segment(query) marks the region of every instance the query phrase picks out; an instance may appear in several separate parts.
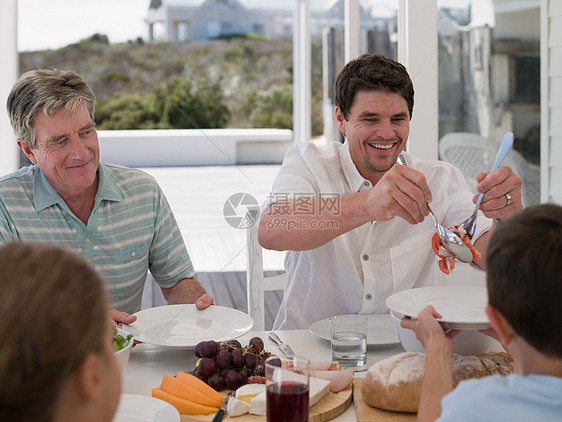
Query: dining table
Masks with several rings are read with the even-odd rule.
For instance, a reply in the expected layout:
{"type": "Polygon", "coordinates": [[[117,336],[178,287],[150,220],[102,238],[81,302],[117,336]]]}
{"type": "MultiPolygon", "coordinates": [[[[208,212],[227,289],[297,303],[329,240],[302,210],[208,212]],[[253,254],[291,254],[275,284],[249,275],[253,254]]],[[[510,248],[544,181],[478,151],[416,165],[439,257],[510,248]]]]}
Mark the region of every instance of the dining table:
{"type": "MultiPolygon", "coordinates": [[[[197,359],[192,349],[159,346],[147,343],[139,343],[132,348],[129,360],[123,370],[123,376],[122,393],[151,396],[152,389],[160,385],[164,374],[174,375],[181,371],[190,371],[194,369],[197,359]]],[[[313,361],[332,361],[330,341],[317,336],[308,329],[298,329],[296,330],[277,330],[276,332],[282,341],[290,345],[296,355],[303,356],[313,361]]],[[[366,368],[376,362],[405,351],[400,342],[383,346],[375,345],[368,345],[366,368]]],[[[259,336],[264,342],[265,349],[274,354],[282,353],[273,342],[269,340],[267,331],[251,331],[238,338],[241,344],[247,344],[252,337],[259,336]]],[[[337,422],[357,422],[357,415],[353,401],[350,406],[341,414],[330,420],[337,422]]],[[[366,371],[355,371],[353,377],[363,377],[366,371]]]]}

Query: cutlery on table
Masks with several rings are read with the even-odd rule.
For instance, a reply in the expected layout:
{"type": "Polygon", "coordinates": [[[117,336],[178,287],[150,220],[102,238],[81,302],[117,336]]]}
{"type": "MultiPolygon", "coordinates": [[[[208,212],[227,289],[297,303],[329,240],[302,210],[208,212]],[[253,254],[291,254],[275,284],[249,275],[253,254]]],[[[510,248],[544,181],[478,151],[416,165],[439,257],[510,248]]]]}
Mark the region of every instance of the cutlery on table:
{"type": "MultiPolygon", "coordinates": [[[[498,168],[510,149],[514,141],[514,136],[512,132],[507,132],[504,136],[493,165],[490,171],[491,172],[498,168]]],[[[475,231],[477,214],[479,207],[484,195],[484,192],[481,192],[478,198],[472,215],[464,221],[459,225],[459,229],[463,229],[471,240],[475,231]]]]}
{"type": "Polygon", "coordinates": [[[288,356],[290,355],[294,355],[293,351],[289,345],[284,343],[277,335],[275,332],[269,332],[268,335],[269,339],[281,350],[281,352],[288,356]]]}
{"type": "Polygon", "coordinates": [[[230,398],[234,396],[234,392],[229,392],[225,398],[218,412],[217,412],[212,420],[212,422],[220,422],[223,418],[226,412],[227,405],[230,398]]]}
{"type": "MultiPolygon", "coordinates": [[[[436,231],[444,248],[455,256],[461,261],[469,263],[473,261],[473,255],[470,249],[464,241],[457,235],[440,224],[436,218],[428,203],[428,208],[431,216],[433,219],[436,231]]],[[[404,157],[400,154],[397,159],[397,162],[402,165],[407,166],[407,164],[404,157]]]]}

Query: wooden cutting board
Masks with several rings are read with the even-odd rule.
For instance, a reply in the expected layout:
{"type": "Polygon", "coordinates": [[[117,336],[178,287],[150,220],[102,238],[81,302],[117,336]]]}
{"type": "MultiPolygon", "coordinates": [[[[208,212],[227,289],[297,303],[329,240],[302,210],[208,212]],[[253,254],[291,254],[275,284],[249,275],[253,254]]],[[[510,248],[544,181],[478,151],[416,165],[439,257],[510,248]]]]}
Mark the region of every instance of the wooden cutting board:
{"type": "MultiPolygon", "coordinates": [[[[330,392],[317,403],[309,409],[309,422],[326,422],[342,414],[349,406],[352,400],[352,386],[349,387],[337,393],[330,392]]],[[[266,416],[262,416],[246,414],[234,417],[225,416],[222,421],[253,422],[266,422],[266,416]]],[[[181,415],[181,422],[211,422],[215,414],[209,415],[181,415]]]]}
{"type": "Polygon", "coordinates": [[[354,378],[353,383],[353,399],[358,422],[416,422],[417,415],[413,413],[387,411],[369,406],[364,400],[361,391],[361,384],[363,380],[362,378],[354,378]]]}

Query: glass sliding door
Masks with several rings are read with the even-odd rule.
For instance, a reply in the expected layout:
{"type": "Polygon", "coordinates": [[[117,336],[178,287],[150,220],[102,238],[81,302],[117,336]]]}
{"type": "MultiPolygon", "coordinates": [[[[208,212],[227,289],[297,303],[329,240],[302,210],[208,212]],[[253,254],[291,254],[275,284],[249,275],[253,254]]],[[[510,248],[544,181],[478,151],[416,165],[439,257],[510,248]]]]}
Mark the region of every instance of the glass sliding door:
{"type": "Polygon", "coordinates": [[[515,136],[514,146],[505,161],[523,179],[523,199],[525,206],[540,203],[539,145],[540,121],[540,25],[539,2],[517,2],[505,0],[438,0],[439,98],[439,151],[441,159],[452,162],[462,170],[471,186],[475,188],[475,175],[480,171],[485,171],[491,167],[499,144],[505,132],[512,131],[515,136]]]}

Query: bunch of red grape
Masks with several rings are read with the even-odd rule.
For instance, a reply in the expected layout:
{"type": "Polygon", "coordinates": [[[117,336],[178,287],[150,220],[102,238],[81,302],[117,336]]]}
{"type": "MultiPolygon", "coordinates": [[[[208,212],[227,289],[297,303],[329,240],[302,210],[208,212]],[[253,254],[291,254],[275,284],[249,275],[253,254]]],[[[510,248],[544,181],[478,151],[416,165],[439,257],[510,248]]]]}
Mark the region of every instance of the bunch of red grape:
{"type": "Polygon", "coordinates": [[[253,337],[249,342],[248,346],[244,347],[236,340],[229,340],[225,342],[203,341],[196,345],[194,351],[195,355],[200,358],[197,362],[193,375],[204,381],[214,389],[218,391],[228,388],[234,390],[238,388],[247,381],[247,377],[256,375],[259,376],[265,376],[265,359],[272,354],[264,350],[264,341],[259,337],[253,337]]]}

